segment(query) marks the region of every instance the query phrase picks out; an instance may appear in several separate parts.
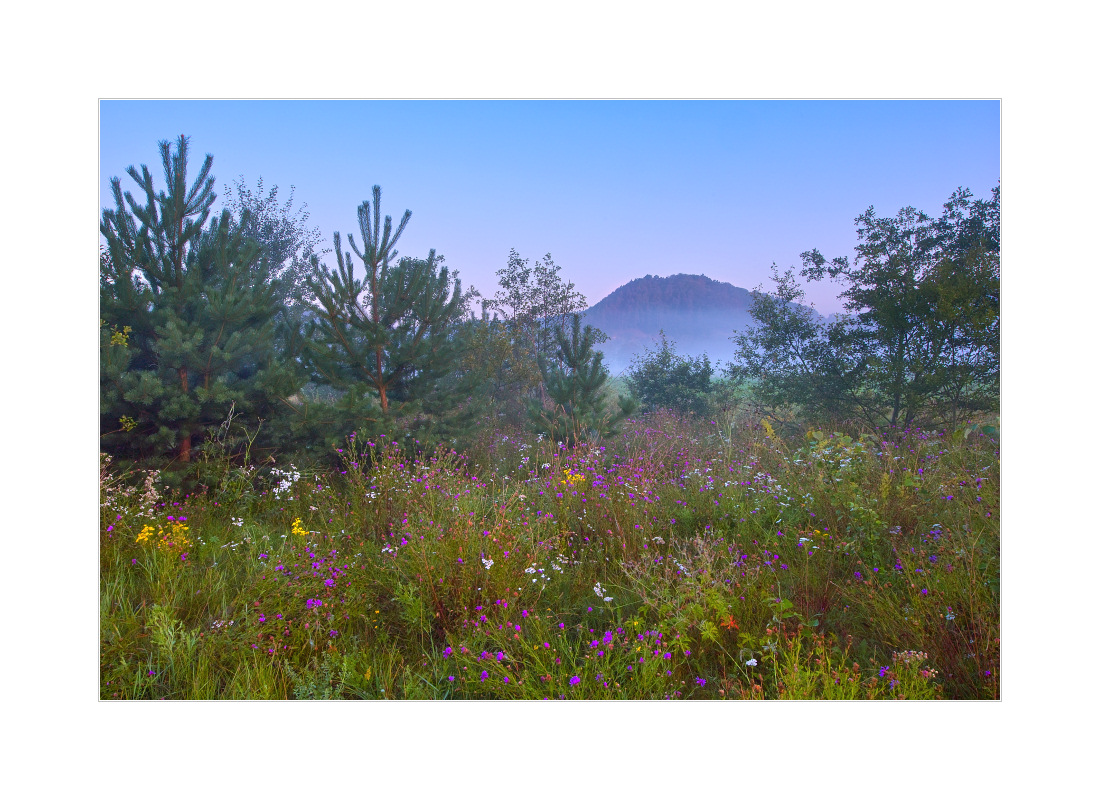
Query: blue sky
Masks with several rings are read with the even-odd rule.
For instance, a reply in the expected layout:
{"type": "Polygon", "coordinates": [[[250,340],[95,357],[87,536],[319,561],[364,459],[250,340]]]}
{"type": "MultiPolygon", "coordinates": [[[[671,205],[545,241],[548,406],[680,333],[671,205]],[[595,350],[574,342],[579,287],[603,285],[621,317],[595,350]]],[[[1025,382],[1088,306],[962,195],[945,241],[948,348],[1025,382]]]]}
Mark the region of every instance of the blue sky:
{"type": "MultiPolygon", "coordinates": [[[[407,207],[414,213],[398,248],[403,255],[424,255],[434,247],[469,285],[490,296],[511,247],[530,259],[549,253],[592,304],[634,277],[698,272],[748,289],[768,282],[771,264],[798,265],[800,252],[817,247],[828,257],[851,254],[856,241],[853,219],[871,205],[883,216],[910,204],[934,215],[957,186],[985,198],[1000,179],[1000,103],[985,101],[316,101],[101,101],[100,106],[100,205],[110,205],[109,182],[132,164],[147,163],[162,184],[156,142],[183,134],[190,136],[194,169],[211,152],[218,191],[240,174],[252,186],[260,176],[285,199],[294,184],[296,204],[305,203],[328,248],[334,231],[357,234],[356,209],[376,183],[383,189],[383,212],[398,218],[407,207]]],[[[807,295],[824,313],[839,310],[835,284],[807,286],[807,295]]]]}

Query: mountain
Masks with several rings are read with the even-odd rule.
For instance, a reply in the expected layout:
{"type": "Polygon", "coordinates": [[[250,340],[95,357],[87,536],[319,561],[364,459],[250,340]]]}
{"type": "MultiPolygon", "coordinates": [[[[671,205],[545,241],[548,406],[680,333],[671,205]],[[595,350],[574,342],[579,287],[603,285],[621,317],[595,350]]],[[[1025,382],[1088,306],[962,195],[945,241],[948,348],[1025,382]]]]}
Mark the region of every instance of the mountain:
{"type": "Polygon", "coordinates": [[[736,350],[729,338],[753,322],[748,312],[752,302],[751,291],[699,275],[678,274],[664,278],[649,275],[633,280],[616,290],[584,312],[584,322],[600,329],[609,336],[609,340],[599,346],[604,353],[604,362],[615,376],[629,368],[632,357],[647,348],[654,349],[662,329],[681,355],[700,356],[705,352],[713,364],[717,361],[728,362],[736,350]]]}

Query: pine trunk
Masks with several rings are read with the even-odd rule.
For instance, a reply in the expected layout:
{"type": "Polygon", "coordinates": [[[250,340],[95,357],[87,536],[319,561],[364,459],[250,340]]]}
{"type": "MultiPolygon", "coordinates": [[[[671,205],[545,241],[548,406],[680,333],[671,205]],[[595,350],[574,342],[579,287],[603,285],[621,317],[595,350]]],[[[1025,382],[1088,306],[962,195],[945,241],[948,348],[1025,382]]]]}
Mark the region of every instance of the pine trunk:
{"type": "MultiPolygon", "coordinates": [[[[181,432],[181,439],[179,451],[179,457],[181,462],[186,463],[190,462],[191,446],[191,434],[189,429],[185,426],[181,432]]],[[[188,379],[186,367],[179,370],[182,392],[186,395],[188,391],[188,379]]]]}
{"type": "Polygon", "coordinates": [[[382,380],[382,348],[376,348],[376,357],[378,386],[382,413],[385,414],[388,412],[388,403],[385,385],[382,380]]]}

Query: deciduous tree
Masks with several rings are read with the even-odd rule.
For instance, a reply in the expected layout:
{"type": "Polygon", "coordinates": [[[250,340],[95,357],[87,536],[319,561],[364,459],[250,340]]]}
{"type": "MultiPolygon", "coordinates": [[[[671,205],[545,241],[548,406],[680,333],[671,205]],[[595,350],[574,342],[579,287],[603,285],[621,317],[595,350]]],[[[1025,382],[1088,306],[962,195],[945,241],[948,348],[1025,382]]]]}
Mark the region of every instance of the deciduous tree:
{"type": "Polygon", "coordinates": [[[879,218],[872,207],[856,219],[858,242],[854,261],[843,256],[827,261],[817,249],[803,253],[802,277],[818,281],[827,276],[840,283],[846,313],[830,325],[791,304],[803,297],[791,271],[776,277],[777,288],[773,296],[758,295],[751,313],[757,325],[738,339],[739,357],[732,374],[753,379],[758,396],[773,402],[794,402],[841,414],[855,411],[870,423],[908,426],[918,415],[931,413],[953,425],[962,412],[991,410],[997,405],[999,372],[999,190],[994,188],[991,200],[974,200],[968,190],[959,189],[949,198],[940,217],[934,218],[909,206],[891,218],[879,218]]]}

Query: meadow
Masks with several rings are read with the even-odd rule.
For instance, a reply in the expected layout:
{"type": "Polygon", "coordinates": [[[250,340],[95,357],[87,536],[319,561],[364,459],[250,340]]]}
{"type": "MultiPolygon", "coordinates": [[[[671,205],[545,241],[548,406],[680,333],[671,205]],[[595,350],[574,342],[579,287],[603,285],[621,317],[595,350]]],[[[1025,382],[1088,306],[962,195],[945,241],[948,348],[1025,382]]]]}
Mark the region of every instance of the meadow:
{"type": "Polygon", "coordinates": [[[192,492],[170,490],[155,473],[100,457],[100,698],[113,699],[999,699],[999,443],[992,428],[777,431],[766,418],[687,419],[662,411],[631,419],[617,438],[571,447],[517,431],[487,430],[463,455],[350,435],[323,468],[283,463],[208,463],[209,485],[192,492]]]}

